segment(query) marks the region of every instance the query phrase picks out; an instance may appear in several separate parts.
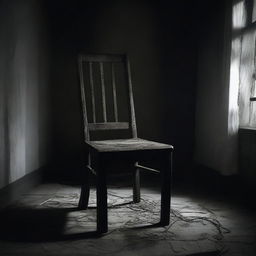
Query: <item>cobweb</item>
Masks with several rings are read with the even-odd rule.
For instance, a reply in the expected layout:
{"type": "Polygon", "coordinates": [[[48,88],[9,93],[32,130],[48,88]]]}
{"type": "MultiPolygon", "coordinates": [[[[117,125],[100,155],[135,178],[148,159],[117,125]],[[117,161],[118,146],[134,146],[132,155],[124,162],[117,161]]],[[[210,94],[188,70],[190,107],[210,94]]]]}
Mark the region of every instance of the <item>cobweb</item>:
{"type": "MultiPolygon", "coordinates": [[[[125,191],[114,189],[108,189],[108,218],[109,232],[105,236],[126,232],[126,235],[133,236],[133,232],[136,232],[136,237],[140,239],[145,239],[155,241],[165,240],[177,242],[184,242],[191,243],[201,241],[207,241],[211,250],[217,250],[219,253],[215,255],[223,255],[227,249],[223,241],[224,235],[230,232],[227,228],[222,225],[214,212],[189,200],[182,200],[178,198],[173,198],[170,217],[170,224],[165,227],[157,227],[153,225],[158,223],[160,218],[160,195],[147,193],[142,195],[141,203],[132,203],[132,196],[130,191],[125,191]]],[[[96,191],[92,190],[90,196],[89,206],[87,210],[78,210],[70,212],[67,217],[66,233],[73,233],[87,229],[95,229],[96,225],[96,191]]],[[[72,208],[77,207],[79,197],[78,193],[64,194],[57,194],[41,203],[38,207],[43,208],[72,208]]]]}

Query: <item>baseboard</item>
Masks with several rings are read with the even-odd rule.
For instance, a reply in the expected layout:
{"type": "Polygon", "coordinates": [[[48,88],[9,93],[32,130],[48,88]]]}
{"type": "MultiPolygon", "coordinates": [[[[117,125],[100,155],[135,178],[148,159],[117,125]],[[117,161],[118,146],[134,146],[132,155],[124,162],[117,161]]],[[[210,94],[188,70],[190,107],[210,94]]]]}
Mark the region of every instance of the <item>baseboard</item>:
{"type": "Polygon", "coordinates": [[[36,186],[42,183],[43,177],[43,168],[39,168],[39,169],[32,172],[26,175],[14,182],[1,189],[0,190],[0,210],[4,208],[19,198],[22,194],[26,193],[31,189],[36,186]]]}

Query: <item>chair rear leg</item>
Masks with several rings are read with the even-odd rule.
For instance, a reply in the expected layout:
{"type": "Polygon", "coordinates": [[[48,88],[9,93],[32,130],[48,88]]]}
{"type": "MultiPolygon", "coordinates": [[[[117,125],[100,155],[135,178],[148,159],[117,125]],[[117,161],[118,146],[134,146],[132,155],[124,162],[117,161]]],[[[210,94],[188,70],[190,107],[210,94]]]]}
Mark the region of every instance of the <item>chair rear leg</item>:
{"type": "Polygon", "coordinates": [[[84,178],[84,182],[81,186],[81,190],[79,202],[78,207],[79,209],[84,210],[88,208],[89,197],[90,193],[90,185],[89,176],[89,172],[87,169],[86,172],[83,178],[84,178]]]}
{"type": "Polygon", "coordinates": [[[133,175],[133,202],[135,203],[139,203],[140,201],[140,172],[139,168],[136,168],[136,164],[138,163],[135,163],[135,169],[133,175]]]}
{"type": "Polygon", "coordinates": [[[161,211],[160,224],[163,226],[169,225],[170,221],[170,217],[171,197],[171,192],[172,172],[172,152],[167,152],[165,163],[165,167],[161,170],[161,178],[162,182],[161,191],[161,211]]]}

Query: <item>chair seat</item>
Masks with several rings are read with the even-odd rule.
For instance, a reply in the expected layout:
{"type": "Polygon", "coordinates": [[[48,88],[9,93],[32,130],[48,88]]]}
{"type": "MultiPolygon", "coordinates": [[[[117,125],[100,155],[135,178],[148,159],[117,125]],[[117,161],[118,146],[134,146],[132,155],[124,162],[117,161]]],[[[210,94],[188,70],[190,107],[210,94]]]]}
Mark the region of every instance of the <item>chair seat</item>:
{"type": "Polygon", "coordinates": [[[156,142],[142,139],[138,138],[135,138],[131,139],[117,139],[113,140],[93,141],[86,141],[87,146],[96,150],[99,152],[120,152],[130,151],[151,150],[168,149],[172,149],[174,148],[170,145],[156,142]]]}

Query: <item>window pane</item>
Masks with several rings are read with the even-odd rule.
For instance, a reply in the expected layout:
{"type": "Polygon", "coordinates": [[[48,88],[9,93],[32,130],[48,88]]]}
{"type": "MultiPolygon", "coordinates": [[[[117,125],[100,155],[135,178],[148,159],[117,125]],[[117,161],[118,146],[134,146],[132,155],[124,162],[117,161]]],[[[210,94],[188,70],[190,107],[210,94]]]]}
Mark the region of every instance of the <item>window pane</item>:
{"type": "Polygon", "coordinates": [[[255,22],[256,20],[256,0],[253,0],[253,9],[252,18],[252,22],[255,22]]]}
{"type": "Polygon", "coordinates": [[[250,97],[252,96],[254,83],[253,75],[254,73],[254,69],[255,47],[255,40],[256,32],[251,30],[243,35],[242,44],[241,58],[240,63],[240,85],[239,104],[239,108],[240,126],[252,126],[256,127],[256,106],[255,102],[250,102],[250,97]]]}
{"type": "Polygon", "coordinates": [[[239,116],[238,103],[239,81],[240,60],[241,44],[241,38],[239,37],[237,38],[232,40],[231,64],[230,69],[230,74],[229,95],[229,106],[228,127],[228,131],[229,135],[236,133],[239,125],[239,116]]]}
{"type": "Polygon", "coordinates": [[[233,8],[232,19],[232,23],[233,29],[240,29],[245,27],[246,23],[246,16],[245,5],[245,1],[241,1],[235,4],[234,4],[233,8]]]}

